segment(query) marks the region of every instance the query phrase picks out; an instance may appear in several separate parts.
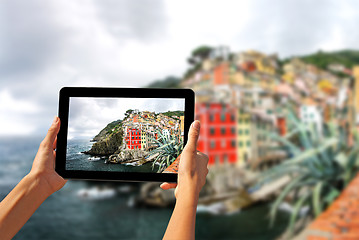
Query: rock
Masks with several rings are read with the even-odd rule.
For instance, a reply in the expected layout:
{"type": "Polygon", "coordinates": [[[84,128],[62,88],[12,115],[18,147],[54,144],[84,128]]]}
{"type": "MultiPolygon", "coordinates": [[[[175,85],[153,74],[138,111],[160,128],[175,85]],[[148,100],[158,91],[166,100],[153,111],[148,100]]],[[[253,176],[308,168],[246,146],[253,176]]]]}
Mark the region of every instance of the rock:
{"type": "Polygon", "coordinates": [[[109,163],[132,163],[137,162],[136,166],[137,165],[141,165],[147,162],[149,162],[143,158],[147,155],[147,152],[139,149],[134,150],[130,150],[129,149],[125,150],[120,151],[122,152],[116,153],[114,154],[109,157],[109,163]]]}
{"type": "Polygon", "coordinates": [[[149,183],[144,183],[141,187],[139,196],[136,199],[136,205],[142,205],[152,207],[167,207],[174,206],[175,202],[174,189],[167,190],[163,190],[160,188],[158,183],[151,182],[149,183]]]}
{"type": "Polygon", "coordinates": [[[108,156],[115,153],[122,144],[123,131],[118,131],[120,132],[114,133],[106,138],[94,143],[89,151],[83,153],[88,154],[98,156],[108,156]]]}

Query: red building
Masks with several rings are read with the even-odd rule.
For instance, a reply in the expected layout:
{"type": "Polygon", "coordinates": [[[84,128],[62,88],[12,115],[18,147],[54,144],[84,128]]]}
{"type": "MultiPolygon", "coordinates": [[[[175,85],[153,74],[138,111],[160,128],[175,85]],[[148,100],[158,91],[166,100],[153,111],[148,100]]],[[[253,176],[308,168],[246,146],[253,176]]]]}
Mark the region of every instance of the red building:
{"type": "Polygon", "coordinates": [[[136,128],[127,128],[127,133],[126,138],[127,148],[130,149],[141,149],[141,130],[136,128]]]}
{"type": "Polygon", "coordinates": [[[227,163],[235,163],[237,160],[236,137],[236,109],[227,104],[215,103],[198,103],[196,106],[196,119],[200,120],[201,124],[200,136],[198,144],[198,150],[205,153],[209,156],[209,164],[229,162],[227,163]]]}

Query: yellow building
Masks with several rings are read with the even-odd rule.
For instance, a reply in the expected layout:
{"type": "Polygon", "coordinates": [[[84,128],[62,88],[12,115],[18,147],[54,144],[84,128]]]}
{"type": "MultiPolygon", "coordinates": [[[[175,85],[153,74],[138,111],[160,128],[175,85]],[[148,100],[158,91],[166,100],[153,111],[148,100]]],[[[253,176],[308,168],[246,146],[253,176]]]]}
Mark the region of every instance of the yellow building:
{"type": "Polygon", "coordinates": [[[277,63],[277,55],[273,54],[274,55],[267,55],[257,51],[250,50],[245,52],[240,53],[239,58],[239,62],[237,63],[241,64],[244,62],[253,62],[255,65],[258,72],[266,74],[273,75],[276,73],[277,63]]]}
{"type": "Polygon", "coordinates": [[[230,83],[235,85],[239,85],[243,86],[245,83],[245,78],[242,72],[233,70],[231,70],[230,73],[230,83]]]}
{"type": "Polygon", "coordinates": [[[184,134],[184,116],[180,116],[180,131],[182,137],[184,134]]]}
{"type": "Polygon", "coordinates": [[[250,133],[251,125],[251,117],[249,113],[245,112],[241,109],[239,110],[238,111],[237,132],[237,139],[238,159],[237,163],[239,166],[243,166],[244,164],[248,163],[248,161],[251,157],[251,131],[250,133]]]}

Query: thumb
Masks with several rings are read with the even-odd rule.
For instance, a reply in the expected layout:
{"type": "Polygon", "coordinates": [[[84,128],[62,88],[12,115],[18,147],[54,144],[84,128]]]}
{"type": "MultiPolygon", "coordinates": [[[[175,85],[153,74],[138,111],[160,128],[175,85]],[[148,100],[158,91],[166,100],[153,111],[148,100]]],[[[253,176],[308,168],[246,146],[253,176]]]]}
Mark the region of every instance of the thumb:
{"type": "Polygon", "coordinates": [[[53,122],[48,131],[46,136],[43,141],[43,146],[51,148],[53,145],[60,128],[60,119],[56,116],[53,121],[53,122]]]}
{"type": "Polygon", "coordinates": [[[197,149],[197,144],[199,136],[200,130],[200,122],[197,120],[191,124],[191,126],[188,135],[188,140],[185,148],[190,151],[191,151],[195,152],[197,149]]]}

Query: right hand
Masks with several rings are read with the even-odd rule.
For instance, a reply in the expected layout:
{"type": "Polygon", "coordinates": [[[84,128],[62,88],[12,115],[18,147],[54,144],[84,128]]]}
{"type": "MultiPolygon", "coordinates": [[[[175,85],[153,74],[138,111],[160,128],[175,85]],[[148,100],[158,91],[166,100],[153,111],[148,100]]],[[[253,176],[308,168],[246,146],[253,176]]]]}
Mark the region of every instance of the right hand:
{"type": "Polygon", "coordinates": [[[198,198],[200,190],[201,190],[205,183],[208,172],[207,163],[208,165],[208,156],[201,152],[197,151],[197,144],[199,136],[200,130],[200,122],[196,120],[191,125],[188,135],[188,141],[185,147],[182,152],[179,164],[178,177],[178,183],[162,183],[160,187],[166,190],[171,188],[175,188],[175,195],[177,199],[181,196],[184,191],[186,194],[190,194],[194,197],[198,198]]]}

